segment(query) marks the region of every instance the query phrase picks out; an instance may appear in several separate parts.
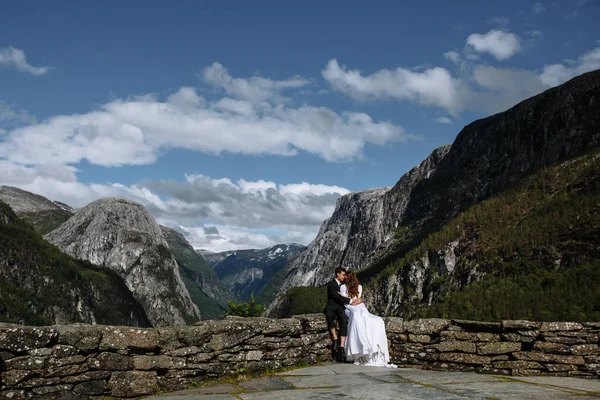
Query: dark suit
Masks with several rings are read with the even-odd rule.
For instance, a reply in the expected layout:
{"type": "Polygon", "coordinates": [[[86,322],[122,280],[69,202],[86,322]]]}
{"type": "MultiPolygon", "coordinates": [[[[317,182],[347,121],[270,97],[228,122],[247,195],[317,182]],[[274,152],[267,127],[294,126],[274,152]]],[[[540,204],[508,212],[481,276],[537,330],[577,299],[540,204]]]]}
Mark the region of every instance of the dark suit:
{"type": "Polygon", "coordinates": [[[350,304],[350,299],[343,296],[338,293],[340,290],[340,286],[334,278],[327,285],[327,302],[324,311],[329,329],[336,327],[335,319],[337,318],[339,325],[339,336],[347,336],[347,321],[344,304],[350,304]]]}

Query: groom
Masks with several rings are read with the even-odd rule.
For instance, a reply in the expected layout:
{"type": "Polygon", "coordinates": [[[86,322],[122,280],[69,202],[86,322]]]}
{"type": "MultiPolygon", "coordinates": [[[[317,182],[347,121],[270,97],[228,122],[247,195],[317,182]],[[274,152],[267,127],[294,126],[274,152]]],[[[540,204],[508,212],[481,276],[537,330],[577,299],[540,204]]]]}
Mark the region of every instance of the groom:
{"type": "Polygon", "coordinates": [[[341,285],[345,282],[346,270],[342,267],[335,268],[335,279],[332,279],[327,285],[327,303],[324,310],[327,322],[328,328],[331,333],[333,341],[333,350],[335,355],[335,359],[339,362],[344,362],[346,357],[344,348],[347,334],[347,319],[344,306],[347,304],[353,305],[357,305],[361,303],[362,299],[356,299],[352,301],[348,298],[341,295],[340,290],[341,285]],[[339,342],[338,339],[338,334],[336,330],[336,316],[339,327],[339,342]]]}

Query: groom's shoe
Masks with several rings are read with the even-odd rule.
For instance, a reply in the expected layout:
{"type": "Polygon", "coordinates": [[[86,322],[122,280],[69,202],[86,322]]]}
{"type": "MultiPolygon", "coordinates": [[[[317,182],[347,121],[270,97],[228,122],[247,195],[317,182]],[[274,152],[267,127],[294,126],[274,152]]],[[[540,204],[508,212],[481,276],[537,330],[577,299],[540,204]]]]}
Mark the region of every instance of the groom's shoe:
{"type": "Polygon", "coordinates": [[[334,339],[333,344],[333,351],[336,352],[338,351],[340,343],[340,339],[338,338],[336,339],[334,339]]]}
{"type": "Polygon", "coordinates": [[[337,351],[336,357],[336,361],[341,363],[345,363],[346,361],[346,355],[345,348],[340,346],[337,351]]]}

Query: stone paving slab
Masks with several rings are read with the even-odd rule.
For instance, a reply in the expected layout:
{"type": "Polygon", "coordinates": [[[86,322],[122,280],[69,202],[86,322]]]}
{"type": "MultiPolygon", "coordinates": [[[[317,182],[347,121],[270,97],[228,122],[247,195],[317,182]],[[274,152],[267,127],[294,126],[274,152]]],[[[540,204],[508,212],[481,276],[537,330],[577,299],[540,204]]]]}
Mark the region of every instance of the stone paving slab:
{"type": "Polygon", "coordinates": [[[513,379],[521,381],[545,385],[569,388],[574,390],[600,393],[600,379],[587,379],[568,377],[514,377],[513,379]]]}
{"type": "Polygon", "coordinates": [[[291,383],[287,382],[284,378],[276,376],[267,376],[247,381],[242,381],[238,383],[238,386],[245,390],[254,391],[274,391],[279,390],[294,389],[294,387],[291,383]]]}
{"type": "Polygon", "coordinates": [[[235,385],[228,384],[216,385],[152,397],[155,400],[230,400],[234,399],[253,400],[261,399],[268,400],[312,400],[325,399],[330,400],[339,398],[368,400],[439,399],[541,399],[545,400],[564,399],[582,400],[591,399],[600,399],[600,381],[575,378],[541,377],[507,377],[461,372],[441,372],[404,368],[361,367],[350,364],[333,364],[305,368],[240,382],[235,385]]]}
{"type": "Polygon", "coordinates": [[[309,367],[290,371],[277,374],[282,376],[297,375],[335,375],[336,373],[331,368],[327,367],[317,367],[309,367]]]}
{"type": "Polygon", "coordinates": [[[308,388],[331,387],[340,387],[362,385],[370,386],[369,385],[379,384],[380,382],[365,375],[356,373],[358,374],[331,375],[315,376],[296,376],[290,377],[290,376],[283,378],[290,383],[296,388],[308,388]]]}

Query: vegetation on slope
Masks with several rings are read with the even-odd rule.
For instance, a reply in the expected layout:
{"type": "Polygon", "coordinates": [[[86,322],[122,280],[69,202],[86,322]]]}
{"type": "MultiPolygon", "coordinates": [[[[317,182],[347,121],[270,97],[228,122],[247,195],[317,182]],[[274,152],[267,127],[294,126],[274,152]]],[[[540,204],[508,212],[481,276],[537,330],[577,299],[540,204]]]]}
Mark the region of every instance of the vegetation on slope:
{"type": "MultiPolygon", "coordinates": [[[[473,206],[449,222],[439,231],[429,235],[404,256],[390,263],[369,282],[374,274],[368,269],[358,274],[363,283],[368,282],[365,289],[381,296],[390,277],[396,277],[404,286],[392,315],[492,320],[523,318],[537,320],[570,320],[579,321],[600,319],[600,206],[600,149],[589,154],[553,167],[548,167],[538,171],[503,193],[473,206]],[[424,268],[422,259],[439,261],[449,244],[457,241],[456,264],[452,273],[448,274],[440,262],[432,262],[424,268]],[[425,274],[421,296],[410,278],[415,265],[422,269],[425,274]],[[431,307],[426,307],[430,293],[434,301],[431,307]]],[[[320,296],[324,288],[295,288],[287,292],[280,316],[313,311],[323,309],[324,301],[320,296]]],[[[405,226],[401,233],[407,235],[405,226]]]]}
{"type": "Polygon", "coordinates": [[[106,268],[98,267],[88,262],[75,259],[65,254],[42,238],[30,225],[18,218],[8,205],[0,201],[0,299],[0,321],[36,325],[72,322],[95,322],[102,324],[149,326],[148,321],[143,310],[119,276],[106,268]]]}
{"type": "Polygon", "coordinates": [[[39,234],[44,235],[52,231],[69,219],[72,215],[72,213],[68,211],[60,209],[55,210],[48,210],[32,212],[24,212],[20,214],[20,217],[30,224],[39,234]]]}
{"type": "Polygon", "coordinates": [[[404,306],[407,316],[420,309],[418,315],[497,320],[504,318],[595,320],[600,318],[600,249],[600,151],[596,150],[590,154],[536,172],[508,191],[475,205],[444,226],[440,231],[430,235],[404,257],[389,265],[369,287],[383,286],[387,276],[396,275],[404,284],[404,306]],[[427,268],[421,300],[415,297],[416,288],[410,284],[409,274],[412,267],[424,258],[432,259],[450,243],[457,240],[459,244],[456,252],[458,256],[453,276],[448,278],[437,264],[427,268]],[[423,308],[424,302],[430,293],[438,300],[429,308],[423,308]],[[483,277],[479,282],[472,282],[473,278],[483,277]]]}
{"type": "Polygon", "coordinates": [[[183,282],[187,289],[193,301],[199,308],[203,319],[215,319],[222,318],[228,306],[227,306],[230,296],[227,290],[221,283],[216,273],[200,254],[199,255],[181,234],[169,228],[161,227],[163,233],[171,251],[176,259],[183,282]],[[209,296],[203,289],[210,290],[213,296],[209,296]]]}

